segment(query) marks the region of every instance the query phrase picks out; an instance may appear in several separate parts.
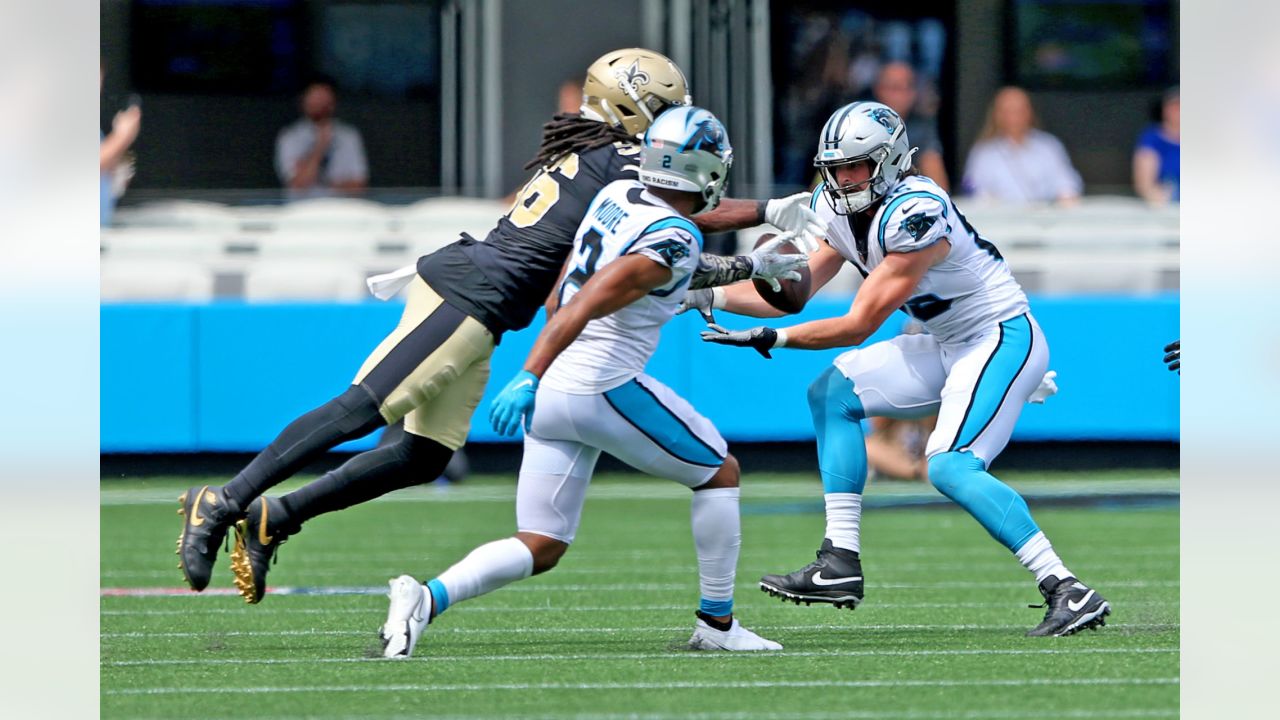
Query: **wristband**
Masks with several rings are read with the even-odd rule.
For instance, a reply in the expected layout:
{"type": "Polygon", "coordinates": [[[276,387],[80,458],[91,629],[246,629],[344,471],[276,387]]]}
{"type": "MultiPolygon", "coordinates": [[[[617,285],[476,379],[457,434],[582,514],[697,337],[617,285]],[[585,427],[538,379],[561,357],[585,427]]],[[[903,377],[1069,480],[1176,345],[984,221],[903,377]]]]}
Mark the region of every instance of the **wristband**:
{"type": "Polygon", "coordinates": [[[767,208],[768,200],[762,200],[757,202],[756,217],[756,225],[761,225],[766,224],[767,208]]]}
{"type": "Polygon", "coordinates": [[[723,287],[711,287],[712,295],[712,309],[721,310],[725,309],[727,301],[726,293],[723,287]]]}
{"type": "Polygon", "coordinates": [[[787,340],[787,335],[785,330],[781,329],[776,329],[776,339],[772,347],[775,348],[781,348],[786,346],[787,340]]]}

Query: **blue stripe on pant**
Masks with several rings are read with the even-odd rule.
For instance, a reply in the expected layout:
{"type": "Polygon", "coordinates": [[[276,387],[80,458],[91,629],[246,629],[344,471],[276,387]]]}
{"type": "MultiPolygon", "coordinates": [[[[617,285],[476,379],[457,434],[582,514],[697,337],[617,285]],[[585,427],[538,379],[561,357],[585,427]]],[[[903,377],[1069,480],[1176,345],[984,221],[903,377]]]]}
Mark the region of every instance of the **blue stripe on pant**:
{"type": "Polygon", "coordinates": [[[992,421],[1001,408],[1012,386],[1030,359],[1034,342],[1034,331],[1029,315],[1024,314],[1000,324],[1000,339],[980,374],[954,440],[949,450],[962,452],[968,450],[992,421]]]}
{"type": "Polygon", "coordinates": [[[673,411],[668,408],[651,392],[635,379],[602,394],[606,401],[616,412],[667,453],[685,463],[706,467],[720,467],[725,459],[692,431],[673,411]]]}

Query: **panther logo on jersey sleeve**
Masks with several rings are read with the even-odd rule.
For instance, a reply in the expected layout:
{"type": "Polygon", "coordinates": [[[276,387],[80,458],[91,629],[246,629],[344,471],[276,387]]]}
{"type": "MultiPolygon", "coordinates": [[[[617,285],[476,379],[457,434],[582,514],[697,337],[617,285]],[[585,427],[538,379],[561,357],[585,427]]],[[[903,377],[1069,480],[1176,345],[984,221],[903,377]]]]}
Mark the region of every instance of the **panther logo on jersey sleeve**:
{"type": "Polygon", "coordinates": [[[678,240],[668,239],[653,245],[649,245],[644,248],[660,256],[668,267],[675,267],[679,264],[681,260],[690,256],[691,252],[689,245],[678,240]]]}
{"type": "Polygon", "coordinates": [[[924,212],[918,212],[906,218],[902,223],[902,227],[912,238],[917,240],[932,227],[937,218],[924,212]]]}
{"type": "Polygon", "coordinates": [[[876,234],[883,252],[912,252],[922,249],[947,236],[949,231],[948,204],[940,195],[928,190],[909,190],[888,198],[878,220],[876,234]]]}

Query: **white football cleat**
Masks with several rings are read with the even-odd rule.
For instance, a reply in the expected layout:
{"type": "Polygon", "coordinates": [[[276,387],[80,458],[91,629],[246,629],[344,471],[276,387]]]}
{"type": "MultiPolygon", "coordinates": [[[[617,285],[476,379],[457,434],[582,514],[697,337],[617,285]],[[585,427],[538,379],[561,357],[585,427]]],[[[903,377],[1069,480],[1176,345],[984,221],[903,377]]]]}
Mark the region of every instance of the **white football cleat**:
{"type": "Polygon", "coordinates": [[[696,620],[694,632],[689,642],[690,649],[702,650],[749,651],[762,651],[781,650],[782,646],[778,643],[761,637],[741,625],[736,618],[732,620],[731,628],[726,631],[715,629],[700,618],[696,620]]]}
{"type": "Polygon", "coordinates": [[[389,581],[390,589],[388,595],[390,603],[387,619],[380,631],[384,649],[383,653],[384,657],[397,659],[410,657],[431,616],[432,600],[430,593],[425,586],[409,575],[403,575],[389,581]]]}

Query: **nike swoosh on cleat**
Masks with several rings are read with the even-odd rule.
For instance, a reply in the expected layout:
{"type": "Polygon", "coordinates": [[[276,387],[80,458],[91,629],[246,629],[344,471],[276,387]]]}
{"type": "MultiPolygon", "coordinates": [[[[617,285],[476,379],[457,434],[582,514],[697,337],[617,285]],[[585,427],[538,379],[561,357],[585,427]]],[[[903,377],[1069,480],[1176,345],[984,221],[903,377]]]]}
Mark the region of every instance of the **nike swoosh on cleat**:
{"type": "Polygon", "coordinates": [[[266,531],[268,522],[268,505],[264,497],[262,500],[262,514],[258,529],[258,541],[264,546],[270,545],[274,536],[267,535],[266,531]]]}
{"type": "Polygon", "coordinates": [[[1095,593],[1092,589],[1078,601],[1068,601],[1067,605],[1069,610],[1073,612],[1078,612],[1085,606],[1095,593]]]}
{"type": "Polygon", "coordinates": [[[207,486],[204,486],[197,494],[195,501],[192,505],[190,524],[197,527],[203,525],[204,519],[199,513],[199,505],[203,498],[207,490],[207,486]]]}
{"type": "Polygon", "coordinates": [[[820,572],[814,574],[811,579],[814,584],[821,586],[828,586],[847,582],[863,580],[861,576],[854,576],[835,578],[824,578],[820,572]]]}

